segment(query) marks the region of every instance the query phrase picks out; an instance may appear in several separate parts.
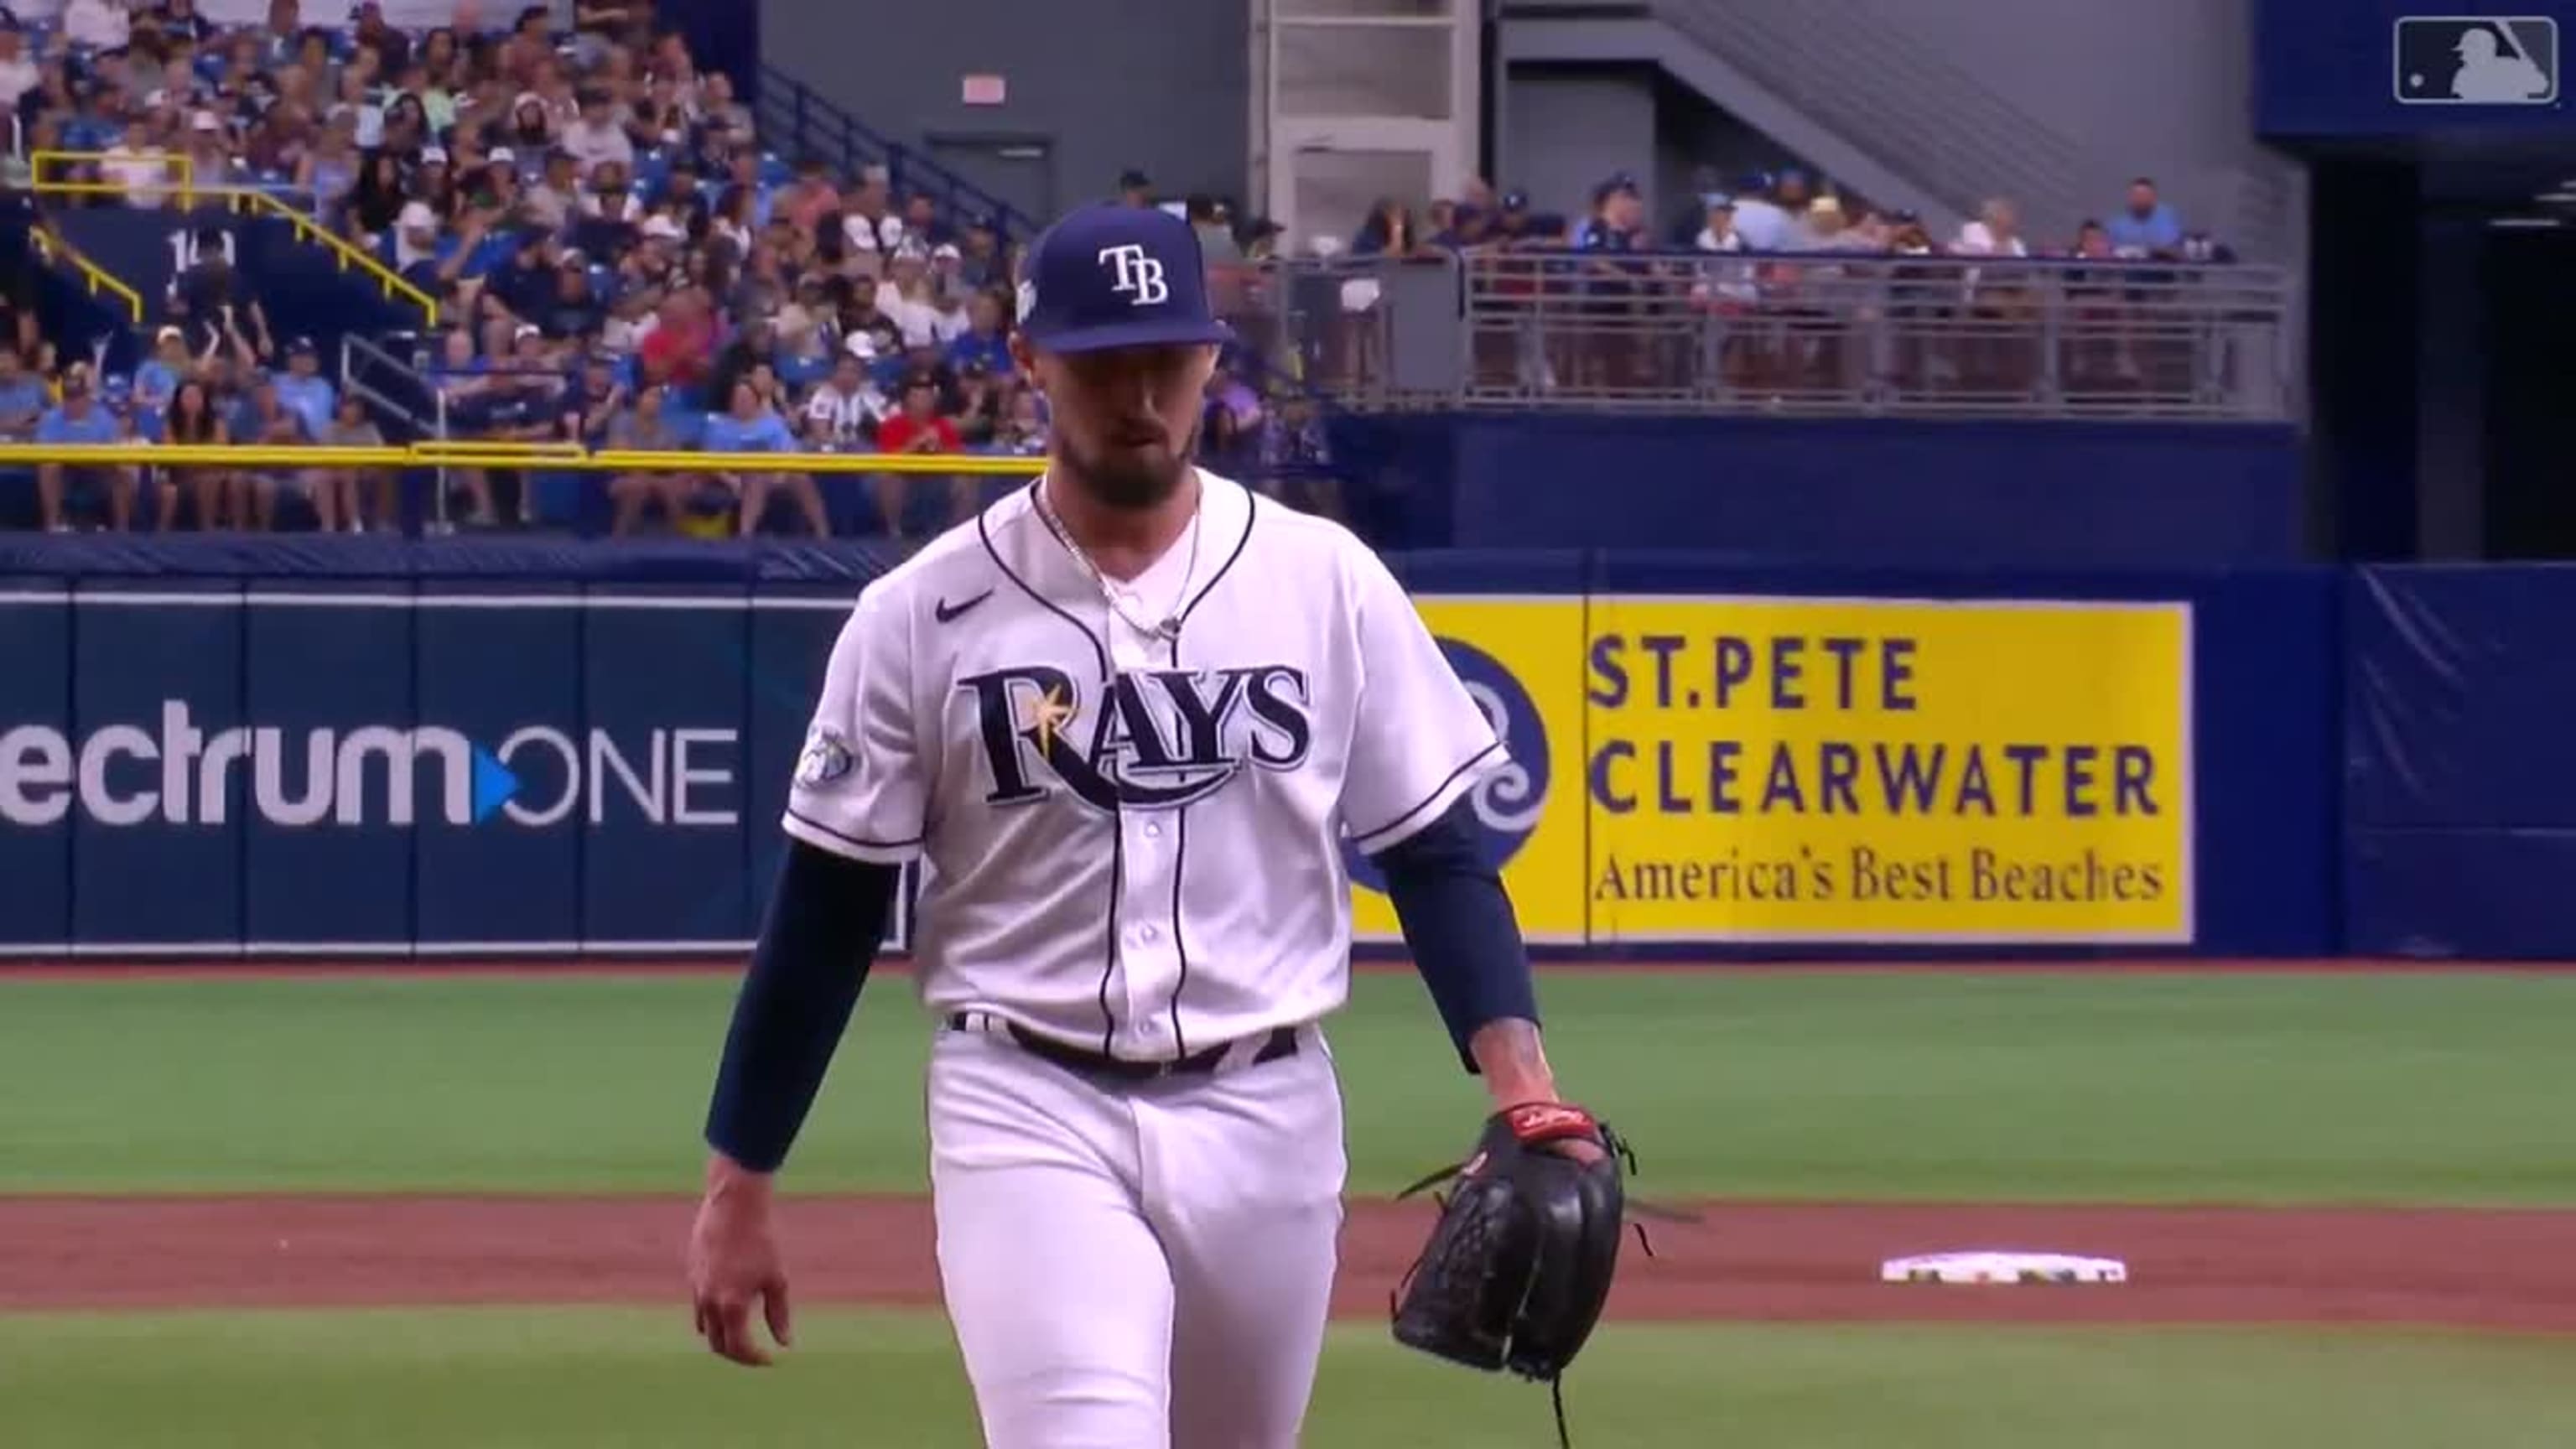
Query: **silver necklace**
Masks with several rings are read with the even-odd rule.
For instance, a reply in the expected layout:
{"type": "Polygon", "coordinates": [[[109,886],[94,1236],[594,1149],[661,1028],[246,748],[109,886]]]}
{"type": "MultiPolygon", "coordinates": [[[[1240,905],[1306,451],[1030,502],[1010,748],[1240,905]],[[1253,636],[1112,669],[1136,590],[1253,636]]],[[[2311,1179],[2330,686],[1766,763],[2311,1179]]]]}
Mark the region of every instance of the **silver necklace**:
{"type": "Polygon", "coordinates": [[[1199,555],[1204,492],[1194,507],[1190,525],[1189,548],[1181,581],[1169,608],[1159,622],[1150,622],[1131,612],[1118,587],[1114,585],[1074,538],[1046,501],[1044,479],[1033,493],[1034,507],[1048,529],[1085,572],[1112,612],[1138,632],[1176,643],[1182,626],[1179,612],[1193,580],[1199,555]]]}

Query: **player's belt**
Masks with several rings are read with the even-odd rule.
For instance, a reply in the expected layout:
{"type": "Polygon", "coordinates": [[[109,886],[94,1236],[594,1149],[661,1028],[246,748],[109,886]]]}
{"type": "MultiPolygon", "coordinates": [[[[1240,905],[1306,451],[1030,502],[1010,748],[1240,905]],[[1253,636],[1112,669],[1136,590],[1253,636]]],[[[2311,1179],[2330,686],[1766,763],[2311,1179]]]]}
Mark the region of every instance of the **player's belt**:
{"type": "Polygon", "coordinates": [[[1256,1065],[1296,1055],[1300,1048],[1300,1034],[1296,1027],[1281,1026],[1254,1037],[1219,1044],[1175,1059],[1146,1060],[1115,1057],[1059,1042],[984,1012],[951,1013],[945,1021],[950,1030],[999,1032],[1008,1036],[1025,1051],[1077,1072],[1123,1080],[1148,1080],[1177,1075],[1207,1075],[1225,1067],[1256,1065]]]}

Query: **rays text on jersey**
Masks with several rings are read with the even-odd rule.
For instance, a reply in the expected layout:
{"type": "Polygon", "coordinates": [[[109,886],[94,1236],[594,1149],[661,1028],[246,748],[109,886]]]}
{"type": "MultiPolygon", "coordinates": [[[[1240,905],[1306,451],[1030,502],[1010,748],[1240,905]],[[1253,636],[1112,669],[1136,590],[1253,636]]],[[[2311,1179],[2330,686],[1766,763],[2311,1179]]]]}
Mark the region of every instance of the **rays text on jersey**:
{"type": "Polygon", "coordinates": [[[1292,770],[1305,763],[1313,743],[1307,674],[1293,665],[1269,664],[1221,669],[1131,670],[1112,678],[1090,701],[1068,672],[1046,665],[1018,666],[959,679],[957,689],[973,697],[991,784],[985,801],[996,806],[1032,803],[1053,793],[1041,770],[1096,810],[1180,807],[1214,794],[1248,763],[1269,770],[1292,770]]]}

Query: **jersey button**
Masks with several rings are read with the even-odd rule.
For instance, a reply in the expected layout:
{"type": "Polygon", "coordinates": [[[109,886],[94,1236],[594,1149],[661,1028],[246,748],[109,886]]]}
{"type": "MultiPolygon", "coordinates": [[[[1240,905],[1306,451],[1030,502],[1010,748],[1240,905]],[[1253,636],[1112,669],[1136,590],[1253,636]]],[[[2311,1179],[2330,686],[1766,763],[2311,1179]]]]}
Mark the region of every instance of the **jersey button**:
{"type": "Polygon", "coordinates": [[[1143,826],[1143,834],[1149,838],[1158,838],[1162,832],[1158,823],[1149,822],[1143,826]]]}
{"type": "Polygon", "coordinates": [[[1149,942],[1158,939],[1160,933],[1156,926],[1149,924],[1137,926],[1135,933],[1138,940],[1149,942]]]}

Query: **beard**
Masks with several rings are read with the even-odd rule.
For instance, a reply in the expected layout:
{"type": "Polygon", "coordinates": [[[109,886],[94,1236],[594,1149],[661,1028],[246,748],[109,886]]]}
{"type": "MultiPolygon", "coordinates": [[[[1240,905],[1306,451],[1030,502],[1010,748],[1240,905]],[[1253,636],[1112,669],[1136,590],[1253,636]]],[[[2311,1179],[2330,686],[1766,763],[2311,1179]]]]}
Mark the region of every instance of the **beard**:
{"type": "Polygon", "coordinates": [[[1189,473],[1199,432],[1195,425],[1177,448],[1155,446],[1095,456],[1088,456],[1068,437],[1058,443],[1064,472],[1087,495],[1107,508],[1140,513],[1156,508],[1177,494],[1189,473]]]}

